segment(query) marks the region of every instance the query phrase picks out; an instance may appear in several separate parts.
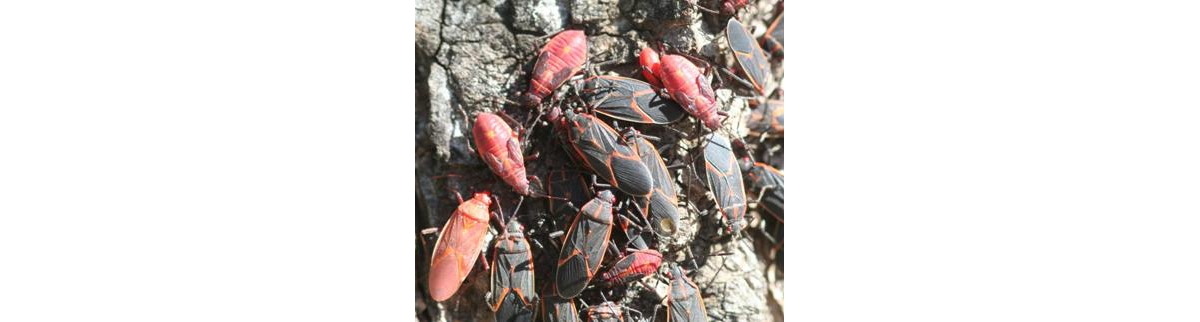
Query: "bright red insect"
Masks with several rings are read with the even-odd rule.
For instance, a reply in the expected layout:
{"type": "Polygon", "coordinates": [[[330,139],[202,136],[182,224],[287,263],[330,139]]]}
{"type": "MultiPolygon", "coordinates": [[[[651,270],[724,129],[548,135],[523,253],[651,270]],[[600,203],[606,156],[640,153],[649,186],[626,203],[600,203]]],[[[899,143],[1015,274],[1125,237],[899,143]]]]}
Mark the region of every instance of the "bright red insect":
{"type": "Polygon", "coordinates": [[[435,245],[430,268],[428,285],[430,294],[435,301],[443,301],[455,294],[475,264],[484,245],[484,239],[489,227],[489,210],[492,200],[489,193],[485,192],[475,193],[473,198],[462,202],[452,214],[442,229],[435,245]]]}
{"type": "Polygon", "coordinates": [[[639,63],[641,67],[641,72],[648,82],[656,88],[662,88],[662,84],[657,75],[661,74],[660,67],[660,63],[659,54],[652,49],[647,47],[648,48],[643,48],[639,55],[639,63]]]}
{"type": "Polygon", "coordinates": [[[518,193],[522,195],[530,195],[530,185],[526,173],[522,148],[519,142],[517,133],[500,117],[491,113],[479,113],[473,128],[473,135],[478,152],[481,158],[489,167],[518,193]]]}
{"type": "Polygon", "coordinates": [[[573,75],[582,70],[587,59],[588,48],[586,35],[580,30],[566,30],[553,37],[541,50],[533,71],[528,90],[522,97],[522,104],[530,107],[540,105],[543,99],[549,95],[573,75]]]}
{"type": "Polygon", "coordinates": [[[658,251],[651,249],[644,249],[635,251],[623,257],[607,271],[601,275],[601,280],[608,285],[617,285],[643,278],[657,271],[662,262],[662,255],[658,251]]]}
{"type": "Polygon", "coordinates": [[[708,78],[701,73],[699,68],[686,57],[670,54],[658,55],[655,51],[644,48],[640,60],[643,64],[643,72],[646,70],[655,71],[654,75],[671,97],[675,101],[691,114],[701,120],[708,129],[715,130],[721,127],[721,123],[725,115],[717,109],[715,94],[712,89],[708,78]],[[656,66],[653,61],[660,61],[656,66]],[[647,65],[646,61],[652,63],[647,65]],[[655,60],[654,56],[659,56],[655,60]]]}

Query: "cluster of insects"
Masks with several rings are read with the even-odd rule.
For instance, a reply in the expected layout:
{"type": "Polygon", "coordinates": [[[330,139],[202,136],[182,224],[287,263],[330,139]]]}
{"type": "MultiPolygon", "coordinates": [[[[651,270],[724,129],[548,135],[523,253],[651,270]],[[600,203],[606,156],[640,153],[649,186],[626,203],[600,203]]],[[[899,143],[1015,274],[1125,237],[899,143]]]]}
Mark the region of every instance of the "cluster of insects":
{"type": "Polygon", "coordinates": [[[782,246],[784,194],[783,173],[770,163],[754,160],[782,145],[784,108],[780,92],[768,90],[775,77],[771,67],[783,58],[783,14],[777,11],[766,33],[756,39],[734,16],[747,0],[726,0],[712,13],[728,18],[724,32],[736,72],[687,53],[646,46],[639,51],[637,72],[625,76],[599,75],[589,70],[588,37],[583,30],[565,30],[549,37],[537,55],[526,90],[508,104],[533,117],[521,123],[502,110],[474,114],[471,132],[476,154],[514,196],[516,206],[506,214],[496,193],[481,189],[459,204],[442,227],[423,230],[424,235],[438,235],[430,252],[427,288],[432,301],[443,302],[456,296],[477,265],[490,274],[490,289],[483,299],[499,321],[606,321],[653,320],[660,312],[641,312],[617,303],[613,289],[655,277],[668,286],[660,306],[667,321],[707,321],[704,298],[687,271],[697,269],[695,258],[667,248],[665,241],[676,237],[684,227],[684,214],[719,216],[721,237],[744,239],[751,224],[761,222],[763,236],[782,246]],[[738,87],[731,90],[750,107],[745,123],[732,122],[728,108],[717,96],[713,86],[724,86],[722,79],[734,80],[738,87]],[[551,165],[539,176],[530,175],[525,163],[534,158],[551,165]],[[545,200],[545,212],[521,211],[533,200],[545,200]],[[706,201],[695,200],[686,189],[702,189],[706,201]],[[537,141],[544,154],[526,152],[530,142],[537,141]],[[677,129],[690,115],[694,128],[677,129]]]}

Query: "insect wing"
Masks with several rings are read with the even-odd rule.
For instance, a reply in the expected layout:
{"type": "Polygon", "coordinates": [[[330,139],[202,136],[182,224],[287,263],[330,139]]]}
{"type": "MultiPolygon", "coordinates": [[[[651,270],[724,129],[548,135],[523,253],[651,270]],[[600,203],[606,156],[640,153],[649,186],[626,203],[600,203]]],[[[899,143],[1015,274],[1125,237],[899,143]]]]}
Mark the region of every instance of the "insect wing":
{"type": "Polygon", "coordinates": [[[575,121],[572,127],[571,144],[576,153],[589,168],[600,177],[618,189],[633,196],[645,196],[649,194],[653,184],[649,170],[642,162],[632,147],[628,146],[621,142],[616,131],[591,115],[578,114],[568,111],[567,116],[575,121]]]}
{"type": "Polygon", "coordinates": [[[532,254],[528,242],[521,236],[510,236],[498,242],[495,251],[495,262],[492,266],[492,291],[493,297],[490,303],[494,312],[498,312],[505,307],[504,301],[510,301],[504,297],[513,296],[519,301],[519,305],[531,309],[535,299],[535,293],[531,292],[534,285],[533,264],[532,254]]]}
{"type": "Polygon", "coordinates": [[[593,199],[582,208],[566,235],[557,266],[556,282],[557,294],[564,298],[573,298],[579,295],[598,270],[606,250],[612,227],[612,205],[599,199],[593,199]]]}
{"type": "Polygon", "coordinates": [[[580,321],[577,308],[572,300],[553,295],[543,297],[541,304],[541,315],[543,320],[549,322],[576,322],[580,321]]]}
{"type": "Polygon", "coordinates": [[[777,42],[782,47],[784,44],[784,33],[785,29],[784,24],[784,15],[780,14],[772,24],[769,29],[767,34],[777,42]]]}
{"type": "Polygon", "coordinates": [[[665,124],[672,123],[681,119],[687,115],[681,106],[666,97],[661,96],[650,84],[636,79],[611,76],[596,76],[585,81],[584,85],[583,98],[593,103],[596,112],[623,121],[646,124],[665,124]]]}
{"type": "Polygon", "coordinates": [[[782,136],[784,133],[784,116],[785,109],[782,101],[776,100],[768,100],[766,103],[753,110],[747,124],[750,133],[756,135],[782,136]]]}
{"type": "Polygon", "coordinates": [[[738,64],[748,77],[749,75],[749,80],[760,93],[765,94],[765,87],[767,79],[770,74],[769,62],[760,46],[740,22],[735,19],[729,19],[726,30],[727,39],[730,47],[733,51],[738,64]]]}
{"type": "Polygon", "coordinates": [[[784,177],[782,173],[770,166],[762,163],[756,163],[751,171],[754,187],[759,190],[766,189],[759,203],[763,210],[780,222],[784,222],[783,216],[784,204],[784,177]]]}
{"type": "Polygon", "coordinates": [[[643,211],[648,213],[652,228],[661,235],[670,235],[675,232],[679,219],[677,204],[677,193],[674,181],[666,165],[653,144],[644,138],[638,137],[633,140],[637,147],[637,151],[640,157],[649,170],[655,187],[647,198],[638,198],[643,211]]]}
{"type": "Polygon", "coordinates": [[[672,322],[688,322],[707,321],[707,315],[703,300],[696,285],[690,280],[677,268],[672,268],[672,280],[670,284],[670,291],[667,310],[668,310],[668,320],[672,322]]]}
{"type": "Polygon", "coordinates": [[[528,321],[532,321],[534,313],[532,307],[532,303],[525,302],[521,297],[514,293],[509,293],[501,299],[502,302],[495,314],[496,321],[511,322],[528,321]]]}
{"type": "Polygon", "coordinates": [[[704,149],[705,167],[708,179],[708,185],[715,198],[716,202],[729,225],[729,230],[735,233],[741,230],[746,209],[746,198],[741,169],[734,155],[730,142],[724,137],[715,133],[710,133],[706,139],[706,144],[704,149]]]}
{"type": "Polygon", "coordinates": [[[429,282],[430,293],[435,301],[444,301],[455,293],[474,265],[483,246],[483,240],[488,229],[488,223],[484,221],[478,221],[465,214],[460,209],[455,211],[442,229],[435,247],[430,269],[429,282]]]}

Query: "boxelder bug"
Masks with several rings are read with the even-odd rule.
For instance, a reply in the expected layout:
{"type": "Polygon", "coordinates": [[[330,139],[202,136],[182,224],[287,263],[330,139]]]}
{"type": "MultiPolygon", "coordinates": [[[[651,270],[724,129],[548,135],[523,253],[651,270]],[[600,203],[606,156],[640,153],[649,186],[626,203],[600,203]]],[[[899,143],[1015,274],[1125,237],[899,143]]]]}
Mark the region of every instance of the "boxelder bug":
{"type": "Polygon", "coordinates": [[[760,162],[754,162],[747,158],[741,159],[741,168],[746,174],[746,179],[752,189],[758,191],[759,195],[759,202],[760,210],[769,214],[781,223],[783,223],[784,207],[784,177],[783,173],[771,166],[760,162]]]}
{"type": "Polygon", "coordinates": [[[620,285],[643,278],[657,271],[662,262],[662,255],[658,251],[650,249],[643,249],[634,251],[618,260],[611,268],[601,275],[601,281],[607,285],[620,285]]]}
{"type": "Polygon", "coordinates": [[[769,61],[762,49],[752,36],[738,20],[732,18],[727,21],[726,35],[728,43],[741,69],[748,77],[755,90],[762,94],[766,94],[765,90],[766,84],[771,73],[769,61]]]}
{"type": "Polygon", "coordinates": [[[551,294],[543,297],[540,306],[542,320],[549,322],[580,322],[578,309],[572,299],[565,299],[556,295],[551,294]]]}
{"type": "Polygon", "coordinates": [[[604,322],[620,322],[624,321],[624,315],[621,307],[612,302],[607,301],[598,305],[587,308],[586,314],[588,318],[587,321],[604,322]]]}
{"type": "Polygon", "coordinates": [[[566,234],[557,262],[555,290],[557,295],[569,299],[578,296],[598,271],[608,245],[613,225],[613,204],[616,198],[609,190],[603,190],[598,192],[595,198],[583,205],[566,234]]]}
{"type": "Polygon", "coordinates": [[[749,118],[747,124],[750,134],[760,136],[764,138],[769,137],[782,137],[784,134],[784,103],[780,100],[767,100],[765,103],[752,110],[749,118]]]}
{"type": "Polygon", "coordinates": [[[771,24],[764,35],[759,38],[763,49],[771,54],[774,59],[782,59],[784,56],[784,16],[781,12],[771,24]]]}
{"type": "Polygon", "coordinates": [[[615,130],[594,116],[587,114],[578,114],[571,110],[567,110],[564,116],[557,116],[557,109],[552,109],[549,119],[561,128],[565,128],[566,136],[573,154],[589,169],[599,177],[618,189],[633,196],[647,196],[652,189],[653,181],[649,170],[636,153],[635,149],[626,143],[615,130]]]}
{"type": "Polygon", "coordinates": [[[707,128],[714,130],[721,127],[721,122],[726,114],[718,110],[715,96],[708,78],[702,74],[695,64],[688,59],[680,55],[666,54],[660,55],[651,48],[643,48],[640,59],[644,74],[648,70],[653,72],[654,78],[648,77],[653,84],[657,81],[673,100],[682,106],[684,110],[700,120],[707,128]]]}
{"type": "Polygon", "coordinates": [[[726,221],[728,231],[735,234],[741,231],[744,225],[744,218],[746,211],[746,198],[741,169],[733,152],[731,143],[728,139],[717,133],[712,133],[705,137],[706,144],[703,151],[705,168],[709,188],[712,193],[719,211],[726,221]]]}
{"type": "Polygon", "coordinates": [[[673,177],[668,170],[656,147],[632,129],[628,132],[626,140],[635,144],[638,154],[642,161],[649,168],[655,186],[647,197],[635,197],[636,203],[643,215],[647,217],[655,231],[662,235],[671,236],[677,228],[679,218],[677,193],[673,177]]]}
{"type": "Polygon", "coordinates": [[[494,249],[494,260],[491,277],[491,291],[489,295],[489,306],[495,314],[497,321],[530,321],[533,317],[534,305],[537,299],[537,295],[534,291],[534,270],[532,254],[530,245],[525,239],[523,227],[515,218],[507,224],[505,233],[498,237],[494,249]]]}
{"type": "Polygon", "coordinates": [[[519,194],[529,196],[530,192],[530,184],[526,174],[523,151],[516,133],[501,117],[491,113],[478,113],[473,129],[473,135],[479,156],[489,167],[519,194]]]}
{"type": "Polygon", "coordinates": [[[550,94],[569,78],[582,70],[587,59],[588,51],[587,36],[580,30],[565,30],[552,38],[540,51],[537,62],[535,63],[528,90],[522,97],[522,104],[530,107],[540,105],[543,99],[550,94]]]}
{"type": "Polygon", "coordinates": [[[675,102],[665,97],[660,96],[659,92],[648,83],[636,79],[613,76],[595,76],[584,81],[583,88],[581,95],[585,100],[592,101],[595,112],[623,121],[646,124],[668,124],[679,120],[686,116],[686,112],[675,102]]]}
{"type": "Polygon", "coordinates": [[[695,283],[685,276],[677,264],[671,266],[669,276],[671,278],[669,294],[667,300],[667,313],[668,321],[675,322],[684,322],[707,321],[707,315],[704,303],[698,288],[695,283]]]}
{"type": "Polygon", "coordinates": [[[489,227],[489,207],[493,204],[489,193],[485,192],[475,193],[473,198],[461,203],[452,214],[442,229],[435,245],[430,268],[428,285],[431,296],[436,301],[441,302],[454,295],[473,267],[484,245],[484,239],[489,227]]]}

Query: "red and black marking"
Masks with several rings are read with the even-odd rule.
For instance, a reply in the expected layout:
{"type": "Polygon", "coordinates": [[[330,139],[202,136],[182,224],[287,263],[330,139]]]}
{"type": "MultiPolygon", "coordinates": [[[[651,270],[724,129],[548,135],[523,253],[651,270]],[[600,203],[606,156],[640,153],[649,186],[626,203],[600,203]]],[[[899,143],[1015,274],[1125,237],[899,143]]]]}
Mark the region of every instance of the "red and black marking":
{"type": "Polygon", "coordinates": [[[763,49],[771,54],[772,58],[782,60],[784,56],[784,16],[781,12],[774,20],[765,33],[759,40],[763,49]]]}
{"type": "Polygon", "coordinates": [[[745,173],[746,180],[752,191],[757,191],[759,198],[758,207],[759,211],[766,213],[781,223],[783,223],[784,207],[784,174],[777,169],[767,164],[759,162],[753,162],[747,158],[742,158],[741,163],[742,169],[745,173]]]}
{"type": "Polygon", "coordinates": [[[735,234],[741,231],[745,224],[744,218],[747,208],[747,203],[741,169],[735,156],[730,141],[719,133],[710,133],[705,139],[703,157],[708,186],[715,200],[718,212],[722,214],[726,222],[728,232],[735,234]]]}
{"type": "Polygon", "coordinates": [[[530,245],[526,240],[522,225],[515,220],[511,220],[507,225],[505,233],[498,237],[494,249],[494,261],[492,265],[491,286],[488,302],[490,308],[495,313],[496,321],[532,321],[534,312],[534,306],[537,301],[537,295],[534,291],[534,264],[530,245]]]}
{"type": "Polygon", "coordinates": [[[765,95],[766,91],[767,81],[771,77],[770,62],[763,50],[751,35],[739,21],[731,18],[727,21],[726,35],[731,50],[732,50],[740,68],[748,77],[748,80],[760,94],[765,95]]]}
{"type": "Polygon", "coordinates": [[[573,300],[571,299],[565,299],[556,295],[551,294],[543,297],[540,306],[542,321],[551,322],[580,322],[579,312],[573,300]]]}
{"type": "Polygon", "coordinates": [[[588,284],[599,269],[608,245],[613,225],[613,204],[616,198],[608,189],[597,192],[597,196],[582,207],[572,223],[564,238],[562,247],[557,261],[555,291],[560,297],[568,299],[578,296],[588,284]]]}
{"type": "Polygon", "coordinates": [[[603,180],[620,190],[630,195],[643,197],[649,195],[653,186],[653,180],[650,171],[637,154],[634,148],[627,144],[614,129],[591,114],[578,114],[569,109],[565,113],[565,123],[561,123],[566,129],[567,136],[572,152],[585,166],[603,180]]]}
{"type": "Polygon", "coordinates": [[[672,265],[669,275],[671,279],[669,294],[667,300],[667,320],[671,322],[691,322],[706,321],[708,319],[703,299],[698,288],[695,283],[688,278],[677,265],[672,265]]]}
{"type": "Polygon", "coordinates": [[[601,275],[601,281],[608,285],[623,285],[633,281],[639,280],[652,274],[657,271],[662,262],[662,254],[655,250],[651,249],[644,249],[634,251],[623,257],[610,267],[606,272],[601,275]]]}
{"type": "Polygon", "coordinates": [[[675,102],[666,97],[660,96],[659,92],[649,83],[630,78],[613,76],[597,76],[585,80],[581,96],[589,102],[595,112],[623,121],[646,124],[668,124],[678,121],[688,114],[675,102]]]}
{"type": "Polygon", "coordinates": [[[642,161],[650,171],[654,186],[650,194],[645,197],[635,197],[635,203],[642,214],[649,222],[651,227],[660,235],[669,236],[673,235],[677,229],[679,221],[678,199],[675,182],[657,149],[650,141],[638,135],[636,131],[631,131],[626,141],[632,142],[637,148],[637,152],[642,161]]]}
{"type": "Polygon", "coordinates": [[[753,135],[767,137],[783,137],[784,133],[784,103],[780,100],[767,100],[765,103],[760,105],[752,110],[747,123],[748,131],[753,135]]]}

